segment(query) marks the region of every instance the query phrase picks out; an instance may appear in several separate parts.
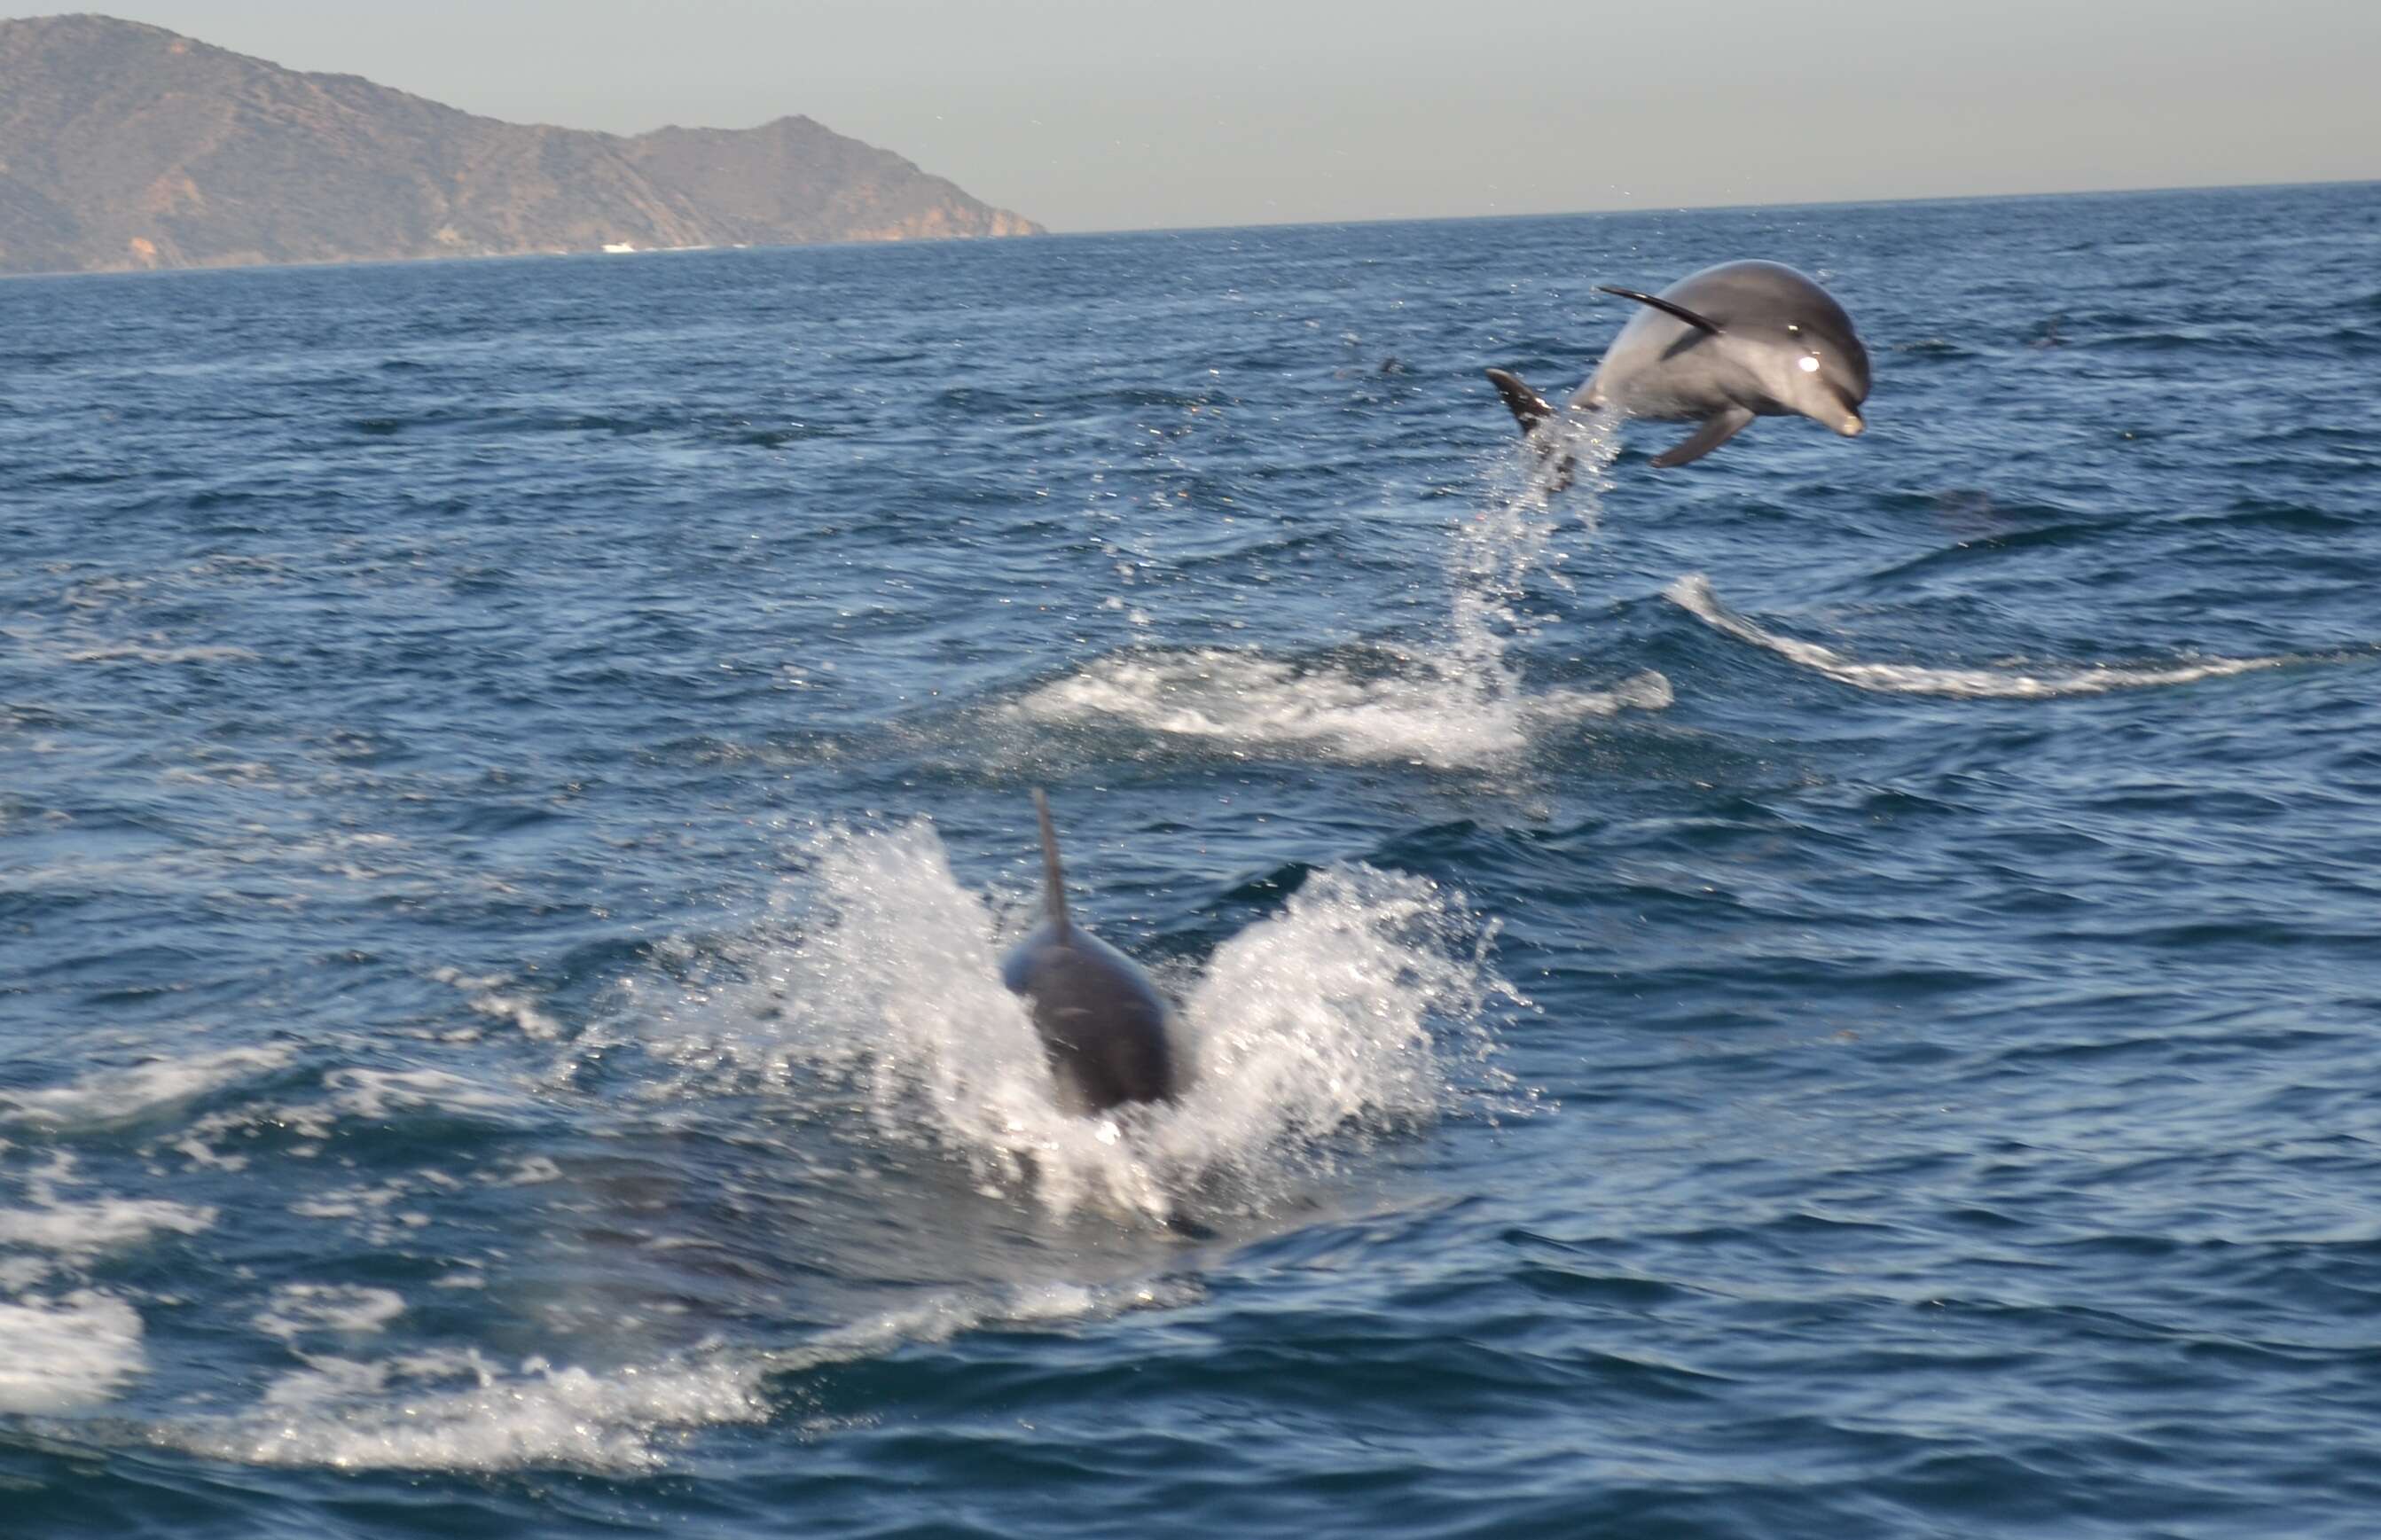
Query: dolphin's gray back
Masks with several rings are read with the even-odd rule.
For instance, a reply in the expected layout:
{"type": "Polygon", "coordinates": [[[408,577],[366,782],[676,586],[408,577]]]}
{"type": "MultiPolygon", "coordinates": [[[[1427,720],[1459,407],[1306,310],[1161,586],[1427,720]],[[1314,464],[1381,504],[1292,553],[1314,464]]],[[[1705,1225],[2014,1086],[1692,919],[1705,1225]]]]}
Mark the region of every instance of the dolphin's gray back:
{"type": "Polygon", "coordinates": [[[1007,988],[1024,996],[1055,1072],[1092,1111],[1104,1110],[1125,1102],[1167,1099],[1174,1095],[1177,1082],[1168,1033],[1168,1008],[1145,973],[1125,955],[1071,921],[1064,895],[1064,878],[1053,821],[1043,791],[1033,791],[1044,862],[1044,921],[1007,957],[1003,975],[1007,988]]]}
{"type": "Polygon", "coordinates": [[[1718,401],[1735,401],[1764,416],[1793,409],[1767,397],[1747,357],[1747,349],[1788,344],[1790,326],[1857,371],[1854,404],[1867,395],[1868,360],[1848,312],[1816,282],[1783,264],[1762,261],[1736,261],[1703,269],[1662,290],[1660,298],[1695,312],[1719,328],[1714,336],[1660,310],[1642,306],[1631,316],[1573,404],[1584,407],[1616,404],[1640,417],[1704,418],[1718,401]]]}
{"type": "Polygon", "coordinates": [[[1011,952],[1003,973],[1007,987],[1024,996],[1055,1072],[1070,1084],[1090,1110],[1104,1110],[1126,1102],[1169,1099],[1175,1094],[1176,1075],[1168,1035],[1169,1012],[1163,997],[1137,964],[1078,924],[1060,938],[1047,921],[1011,952]]]}
{"type": "Polygon", "coordinates": [[[1850,315],[1825,289],[1802,274],[1781,263],[1757,260],[1739,260],[1703,269],[1664,290],[1662,296],[1697,312],[1724,327],[1735,323],[1761,323],[1790,320],[1804,324],[1829,324],[1835,333],[1847,336],[1853,333],[1850,315]]]}

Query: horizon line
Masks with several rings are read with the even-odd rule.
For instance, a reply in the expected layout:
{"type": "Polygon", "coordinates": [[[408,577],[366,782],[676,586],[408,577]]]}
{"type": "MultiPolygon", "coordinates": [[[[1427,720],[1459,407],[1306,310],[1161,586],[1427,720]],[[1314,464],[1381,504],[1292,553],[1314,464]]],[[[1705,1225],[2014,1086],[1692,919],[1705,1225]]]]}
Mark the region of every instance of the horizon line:
{"type": "Polygon", "coordinates": [[[1651,213],[1734,213],[1864,208],[1899,205],[1987,202],[2097,197],[2143,197],[2182,193],[2253,192],[2381,186],[2381,177],[2265,182],[2196,184],[1800,202],[1695,204],[1649,203],[1618,207],[1481,214],[1372,216],[1351,219],[1284,219],[1239,224],[1168,226],[1129,226],[1082,230],[1044,228],[1040,235],[830,241],[719,247],[641,249],[632,253],[546,251],[442,256],[336,258],[312,262],[198,264],[175,267],[134,267],[0,273],[0,282],[87,278],[149,278],[186,275],[324,270],[381,266],[421,266],[605,257],[715,254],[911,247],[985,246],[1003,247],[1056,239],[1181,236],[1255,229],[1276,230],[1352,228],[1374,226],[1593,218],[1651,213]]]}
{"type": "Polygon", "coordinates": [[[1584,217],[1646,213],[1706,213],[1875,207],[1906,204],[1985,202],[2077,197],[2147,196],[2168,193],[2251,191],[2381,185],[2381,175],[2244,182],[2180,183],[1972,193],[1914,194],[1899,196],[1731,202],[1647,202],[1606,206],[1487,214],[1368,215],[1340,219],[1291,217],[1213,225],[1108,226],[1095,228],[1045,227],[1044,237],[1187,234],[1252,228],[1327,228],[1383,225],[1584,217]]]}

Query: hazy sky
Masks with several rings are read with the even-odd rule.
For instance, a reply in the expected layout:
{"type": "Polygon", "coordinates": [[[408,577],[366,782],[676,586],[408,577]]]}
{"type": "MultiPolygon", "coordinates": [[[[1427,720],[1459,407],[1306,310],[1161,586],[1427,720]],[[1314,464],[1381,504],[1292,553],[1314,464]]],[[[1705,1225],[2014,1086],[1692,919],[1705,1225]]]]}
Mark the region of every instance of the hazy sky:
{"type": "MultiPolygon", "coordinates": [[[[116,0],[101,7],[296,67],[353,73],[492,116],[634,132],[668,123],[742,128],[795,111],[899,153],[994,202],[1067,230],[2381,177],[2381,0],[1531,0],[1497,6],[1464,0],[116,0]]],[[[0,0],[0,15],[41,12],[0,0]]]]}

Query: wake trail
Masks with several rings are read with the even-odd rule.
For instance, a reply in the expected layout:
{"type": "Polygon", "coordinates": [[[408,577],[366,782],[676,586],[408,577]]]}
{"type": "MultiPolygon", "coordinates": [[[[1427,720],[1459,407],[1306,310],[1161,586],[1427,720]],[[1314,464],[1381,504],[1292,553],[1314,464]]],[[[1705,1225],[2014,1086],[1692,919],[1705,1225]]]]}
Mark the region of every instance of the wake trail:
{"type": "Polygon", "coordinates": [[[2237,658],[2208,658],[2167,666],[2127,665],[2083,665],[2045,667],[1937,668],[1916,665],[1857,661],[1822,644],[1779,635],[1723,604],[1704,574],[1690,572],[1664,590],[1664,596],[1716,630],[1852,687],[1874,692],[1996,699],[2045,699],[2177,685],[2279,667],[2309,660],[2295,654],[2237,658]]]}

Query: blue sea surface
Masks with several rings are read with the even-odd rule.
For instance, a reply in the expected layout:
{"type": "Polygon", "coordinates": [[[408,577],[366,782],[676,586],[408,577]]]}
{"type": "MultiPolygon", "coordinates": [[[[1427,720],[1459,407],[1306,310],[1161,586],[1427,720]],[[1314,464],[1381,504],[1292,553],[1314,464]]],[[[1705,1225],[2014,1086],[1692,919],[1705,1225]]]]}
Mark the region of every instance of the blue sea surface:
{"type": "Polygon", "coordinates": [[[15,281],[0,286],[0,1535],[21,1537],[943,1535],[2373,1536],[2381,1503],[2381,186],[2354,186],[15,281]],[[1580,484],[1549,496],[1480,368],[1569,391],[1646,287],[1747,254],[1816,274],[1856,316],[1875,361],[1865,436],[1770,418],[1691,469],[1650,468],[1682,425],[1576,426],[1580,484]],[[1035,902],[1034,785],[1056,808],[1078,913],[1175,993],[1196,1082],[1178,1103],[1105,1118],[1068,1115],[997,960],[1035,902]]]}

